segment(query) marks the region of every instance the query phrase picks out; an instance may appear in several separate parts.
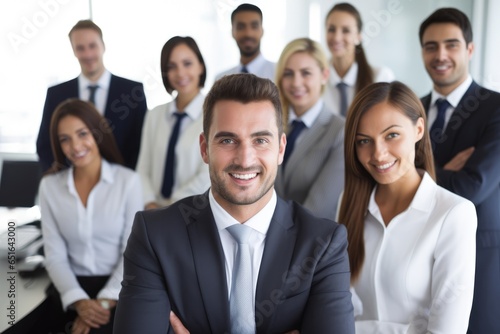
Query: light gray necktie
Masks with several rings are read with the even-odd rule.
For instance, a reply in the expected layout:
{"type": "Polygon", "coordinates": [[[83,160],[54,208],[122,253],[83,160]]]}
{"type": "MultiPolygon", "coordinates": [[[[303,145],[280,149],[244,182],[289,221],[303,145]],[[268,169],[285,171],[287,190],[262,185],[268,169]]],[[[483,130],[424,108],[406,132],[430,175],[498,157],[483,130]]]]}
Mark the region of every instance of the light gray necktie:
{"type": "Polygon", "coordinates": [[[233,267],[231,290],[229,304],[230,302],[230,310],[231,334],[255,334],[255,319],[253,303],[252,262],[248,240],[253,228],[240,224],[236,224],[226,228],[238,245],[235,261],[233,267]]]}
{"type": "Polygon", "coordinates": [[[337,88],[339,89],[340,93],[340,114],[345,117],[347,112],[347,84],[343,82],[341,82],[337,84],[337,88]]]}

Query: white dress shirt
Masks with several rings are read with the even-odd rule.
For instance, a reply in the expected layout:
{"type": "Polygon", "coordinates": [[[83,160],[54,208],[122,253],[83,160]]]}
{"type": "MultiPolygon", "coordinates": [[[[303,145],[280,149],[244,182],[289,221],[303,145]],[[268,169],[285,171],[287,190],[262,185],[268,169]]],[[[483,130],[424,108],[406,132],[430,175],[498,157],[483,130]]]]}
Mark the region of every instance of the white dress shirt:
{"type": "Polygon", "coordinates": [[[65,309],[75,301],[89,298],[77,281],[76,276],[99,276],[112,275],[104,287],[98,294],[96,298],[118,299],[123,273],[123,254],[136,212],[142,209],[142,192],[139,174],[123,166],[109,163],[103,159],[101,169],[101,178],[90,192],[86,208],[82,203],[75,187],[72,167],[44,177],[41,182],[39,194],[46,266],[50,278],[61,295],[62,304],[65,309]]]}
{"type": "Polygon", "coordinates": [[[176,145],[175,156],[174,183],[170,199],[162,197],[161,190],[163,183],[165,163],[169,141],[176,119],[173,113],[177,111],[175,100],[156,107],[146,113],[143,127],[140,152],[136,169],[141,176],[144,189],[144,204],[151,202],[156,202],[162,206],[168,205],[180,199],[205,192],[210,186],[208,166],[202,159],[199,146],[199,136],[203,131],[203,122],[202,111],[204,96],[200,93],[191,101],[184,111],[187,115],[182,121],[178,141],[176,145]]]}
{"type": "MultiPolygon", "coordinates": [[[[347,86],[347,107],[349,107],[353,100],[356,92],[356,84],[358,72],[358,66],[357,62],[354,62],[344,77],[342,78],[338,75],[332,64],[330,64],[330,72],[328,81],[323,94],[323,99],[328,109],[329,109],[335,114],[340,115],[340,93],[337,84],[343,81],[347,86]]],[[[371,67],[374,74],[374,82],[390,82],[395,80],[394,72],[386,67],[371,67]]]]}
{"type": "Polygon", "coordinates": [[[216,77],[216,81],[226,75],[241,73],[241,70],[244,65],[247,68],[248,72],[257,76],[260,77],[269,79],[274,82],[275,78],[275,70],[276,64],[272,62],[267,60],[263,56],[261,52],[256,58],[246,65],[241,64],[241,63],[237,66],[218,74],[216,77]]]}
{"type": "Polygon", "coordinates": [[[466,333],[473,298],[475,263],[475,242],[477,219],[474,205],[469,201],[437,185],[428,174],[424,173],[421,183],[409,207],[391,220],[388,226],[385,225],[374,197],[376,189],[372,191],[365,222],[364,236],[365,244],[365,258],[359,279],[353,287],[362,304],[362,309],[353,294],[353,303],[356,308],[356,334],[379,333],[450,333],[466,333]]]}
{"type": "MultiPolygon", "coordinates": [[[[252,228],[252,233],[249,239],[250,252],[252,257],[253,300],[255,304],[256,289],[259,271],[264,250],[266,235],[270,225],[272,217],[276,208],[277,200],[276,192],[273,190],[272,197],[262,210],[261,210],[251,218],[245,222],[245,225],[252,228]]],[[[210,205],[219,234],[225,258],[225,263],[228,293],[228,297],[230,297],[233,269],[237,248],[237,243],[226,229],[230,225],[241,224],[222,208],[217,202],[213,196],[212,189],[210,189],[209,196],[210,205]]]]}
{"type": "Polygon", "coordinates": [[[106,69],[99,79],[95,82],[90,81],[89,79],[82,74],[78,75],[79,98],[85,101],[89,101],[90,94],[90,90],[88,88],[89,85],[97,85],[98,87],[95,92],[95,106],[101,115],[104,115],[109,89],[111,78],[111,73],[108,71],[106,69]]]}
{"type": "Polygon", "coordinates": [[[472,83],[472,76],[468,75],[467,79],[451,92],[448,96],[444,96],[439,93],[433,89],[431,93],[431,100],[427,117],[427,124],[429,131],[437,116],[437,110],[436,101],[440,98],[446,99],[450,105],[447,109],[445,115],[445,121],[443,129],[443,133],[455,109],[466,92],[469,87],[472,83]]]}

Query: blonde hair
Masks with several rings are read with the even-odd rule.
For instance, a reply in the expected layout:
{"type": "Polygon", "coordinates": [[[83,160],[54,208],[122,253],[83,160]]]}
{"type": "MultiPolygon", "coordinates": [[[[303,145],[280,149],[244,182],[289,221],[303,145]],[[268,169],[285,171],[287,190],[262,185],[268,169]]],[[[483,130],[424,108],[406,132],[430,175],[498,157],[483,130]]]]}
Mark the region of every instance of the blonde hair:
{"type": "MultiPolygon", "coordinates": [[[[281,54],[276,67],[276,72],[275,81],[278,87],[279,88],[283,114],[283,120],[286,126],[288,122],[288,112],[290,104],[283,93],[282,81],[286,64],[289,58],[293,55],[297,53],[303,52],[308,54],[315,59],[322,71],[328,68],[329,64],[325,53],[319,43],[309,38],[300,38],[291,41],[286,45],[281,54]]],[[[324,92],[324,84],[320,93],[324,92]]]]}

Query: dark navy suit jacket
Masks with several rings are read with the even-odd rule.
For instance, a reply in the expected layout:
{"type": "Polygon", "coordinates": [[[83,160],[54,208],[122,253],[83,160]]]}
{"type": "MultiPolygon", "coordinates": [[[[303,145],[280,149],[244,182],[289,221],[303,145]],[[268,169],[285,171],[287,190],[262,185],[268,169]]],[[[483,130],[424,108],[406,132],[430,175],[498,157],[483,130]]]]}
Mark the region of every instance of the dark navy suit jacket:
{"type": "MultiPolygon", "coordinates": [[[[442,137],[434,148],[434,154],[437,176],[437,183],[447,189],[470,200],[475,204],[478,217],[476,268],[474,298],[469,326],[469,333],[500,333],[500,151],[500,94],[486,89],[473,82],[465,93],[451,117],[442,137]],[[457,172],[443,170],[442,167],[458,153],[472,146],[476,149],[462,170],[457,172]]],[[[428,95],[421,99],[425,109],[429,111],[431,95],[428,95]]]]}
{"type": "MultiPolygon", "coordinates": [[[[140,145],[143,121],[147,108],[145,95],[142,83],[111,75],[111,78],[104,116],[109,122],[119,148],[125,161],[125,165],[134,169],[138,158],[140,145]]],[[[47,92],[42,119],[37,140],[37,151],[43,171],[47,170],[52,164],[54,160],[53,154],[51,148],[49,131],[51,117],[58,104],[69,98],[78,98],[79,94],[78,79],[76,78],[49,88],[47,92]]]]}
{"type": "MultiPolygon", "coordinates": [[[[208,194],[186,198],[166,208],[137,213],[124,255],[124,278],[115,317],[114,333],[174,333],[169,326],[169,311],[174,310],[190,333],[229,333],[229,308],[224,255],[218,232],[209,203],[208,194]]],[[[264,251],[257,284],[255,307],[256,333],[284,333],[297,328],[302,333],[354,333],[353,308],[349,289],[350,275],[345,227],[329,220],[316,218],[310,212],[293,202],[286,202],[279,197],[266,237],[264,251]]]]}

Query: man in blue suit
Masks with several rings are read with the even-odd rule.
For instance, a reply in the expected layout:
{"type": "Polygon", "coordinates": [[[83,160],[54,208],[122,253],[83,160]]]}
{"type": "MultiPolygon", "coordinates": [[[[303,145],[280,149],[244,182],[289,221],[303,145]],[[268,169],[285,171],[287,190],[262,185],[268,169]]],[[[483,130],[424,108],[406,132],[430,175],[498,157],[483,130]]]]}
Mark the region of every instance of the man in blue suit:
{"type": "Polygon", "coordinates": [[[114,332],[122,334],[133,333],[179,333],[178,319],[190,333],[285,333],[295,330],[305,333],[354,333],[353,308],[349,289],[350,276],[345,227],[330,220],[317,218],[298,204],[284,201],[275,194],[274,182],[285,151],[286,141],[282,123],[282,114],[278,90],[271,81],[248,74],[236,74],[224,77],[215,83],[206,98],[203,109],[204,128],[200,138],[200,148],[203,159],[209,166],[211,186],[207,193],[183,199],[166,208],[145,211],[137,213],[124,255],[124,278],[115,317],[114,332]],[[244,247],[236,243],[232,233],[235,228],[249,231],[247,275],[239,274],[239,253],[244,247]],[[174,319],[170,324],[169,315],[172,310],[175,314],[174,319]],[[249,280],[243,285],[241,278],[249,280]],[[235,330],[236,323],[243,326],[235,330]],[[243,307],[247,312],[240,313],[243,307]]]}
{"type": "Polygon", "coordinates": [[[104,67],[103,56],[105,49],[101,30],[92,20],[80,20],[70,31],[69,36],[75,57],[78,59],[81,69],[81,74],[76,78],[49,88],[47,92],[42,119],[37,140],[37,151],[42,168],[45,172],[54,162],[49,135],[51,116],[59,103],[69,98],[78,98],[92,102],[109,123],[125,162],[128,167],[134,169],[137,161],[140,145],[143,121],[147,108],[144,90],[141,83],[133,81],[113,75],[104,67]]]}
{"type": "Polygon", "coordinates": [[[468,64],[474,49],[472,41],[472,28],[466,15],[455,8],[441,8],[430,15],[420,26],[420,39],[424,64],[433,82],[433,91],[421,100],[427,111],[428,119],[434,154],[438,184],[453,192],[470,200],[475,204],[478,216],[475,287],[473,304],[469,324],[468,333],[474,334],[493,333],[500,333],[500,171],[500,94],[486,89],[474,82],[469,73],[468,64]]]}

